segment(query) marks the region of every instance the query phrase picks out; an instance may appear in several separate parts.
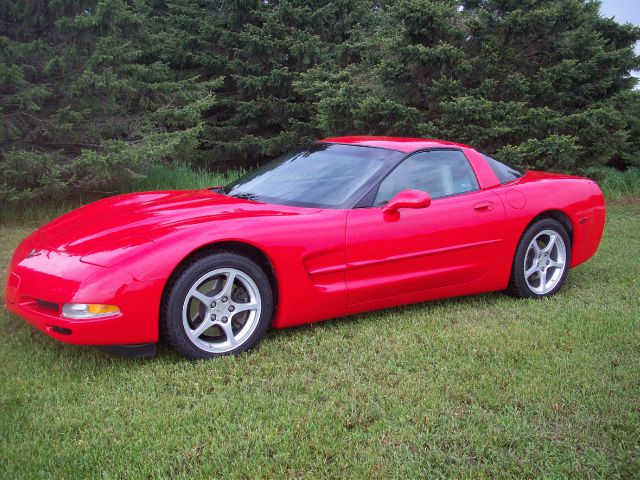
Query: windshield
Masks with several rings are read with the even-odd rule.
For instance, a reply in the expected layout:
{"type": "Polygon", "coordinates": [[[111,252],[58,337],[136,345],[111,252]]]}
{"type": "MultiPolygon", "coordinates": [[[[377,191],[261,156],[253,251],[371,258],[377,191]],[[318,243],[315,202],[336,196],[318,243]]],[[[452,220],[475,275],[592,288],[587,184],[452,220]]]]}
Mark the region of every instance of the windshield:
{"type": "Polygon", "coordinates": [[[402,153],[383,149],[340,144],[318,143],[307,149],[283,156],[244,176],[227,186],[224,190],[228,195],[264,202],[289,205],[334,208],[341,207],[364,187],[370,184],[369,180],[380,177],[385,165],[392,165],[389,161],[401,157],[402,153]]]}

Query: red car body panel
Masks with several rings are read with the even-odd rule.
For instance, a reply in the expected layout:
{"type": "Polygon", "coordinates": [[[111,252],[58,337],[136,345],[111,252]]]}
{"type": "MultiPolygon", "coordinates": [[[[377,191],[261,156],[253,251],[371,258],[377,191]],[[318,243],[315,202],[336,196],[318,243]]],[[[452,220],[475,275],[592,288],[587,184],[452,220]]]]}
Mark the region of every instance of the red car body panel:
{"type": "Polygon", "coordinates": [[[455,147],[463,151],[474,169],[481,190],[435,200],[425,209],[403,209],[393,215],[383,215],[381,207],[350,209],[305,208],[261,203],[221,195],[208,190],[147,192],[112,197],[75,210],[42,227],[24,240],[11,259],[5,299],[8,308],[51,336],[67,343],[99,345],[138,344],[158,341],[160,308],[163,293],[173,272],[190,255],[206,247],[234,248],[239,245],[261,252],[271,265],[277,284],[277,310],[272,326],[283,328],[369,310],[434,299],[506,289],[515,251],[522,233],[535,217],[544,213],[560,216],[570,224],[572,239],[571,264],[573,268],[593,256],[599,244],[605,223],[605,203],[597,184],[581,177],[534,172],[502,185],[482,156],[468,146],[432,140],[379,137],[340,137],[323,141],[378,147],[410,153],[419,149],[455,147]],[[71,320],[61,317],[61,305],[72,302],[117,305],[121,312],[118,316],[94,320],[71,320]]]}

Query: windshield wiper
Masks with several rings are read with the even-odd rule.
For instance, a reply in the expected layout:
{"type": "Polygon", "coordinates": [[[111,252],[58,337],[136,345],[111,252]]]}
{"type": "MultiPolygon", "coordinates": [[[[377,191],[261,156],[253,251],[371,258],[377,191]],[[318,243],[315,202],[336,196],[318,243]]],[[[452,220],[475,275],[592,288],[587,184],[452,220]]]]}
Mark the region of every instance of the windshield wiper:
{"type": "Polygon", "coordinates": [[[237,198],[243,199],[254,200],[257,198],[257,195],[252,193],[240,193],[231,195],[230,196],[237,198]]]}

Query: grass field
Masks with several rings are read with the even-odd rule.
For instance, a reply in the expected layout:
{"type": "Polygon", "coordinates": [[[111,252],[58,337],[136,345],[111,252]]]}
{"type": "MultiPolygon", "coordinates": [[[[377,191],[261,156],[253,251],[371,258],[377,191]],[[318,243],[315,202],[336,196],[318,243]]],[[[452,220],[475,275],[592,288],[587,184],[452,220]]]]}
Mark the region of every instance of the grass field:
{"type": "MultiPolygon", "coordinates": [[[[93,349],[59,344],[0,308],[0,479],[62,478],[364,478],[413,477],[438,478],[640,478],[640,199],[626,198],[609,207],[607,228],[600,250],[591,261],[571,272],[568,283],[559,296],[543,301],[519,301],[497,293],[409,306],[283,331],[271,332],[258,350],[238,357],[191,363],[163,347],[155,360],[113,359],[93,349]]],[[[6,265],[12,250],[34,226],[7,225],[0,227],[0,264],[6,265]]]]}

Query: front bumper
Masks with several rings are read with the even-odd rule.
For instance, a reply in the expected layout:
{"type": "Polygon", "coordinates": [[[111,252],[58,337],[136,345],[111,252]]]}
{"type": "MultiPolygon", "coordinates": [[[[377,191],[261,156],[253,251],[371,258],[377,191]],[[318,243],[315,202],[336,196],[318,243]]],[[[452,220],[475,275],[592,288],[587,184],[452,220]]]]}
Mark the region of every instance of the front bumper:
{"type": "Polygon", "coordinates": [[[65,343],[88,345],[112,345],[149,343],[158,341],[158,328],[159,308],[162,289],[160,285],[138,281],[123,269],[116,267],[101,267],[81,262],[80,257],[43,248],[33,247],[33,239],[27,239],[26,246],[20,245],[11,262],[6,288],[5,301],[8,309],[48,335],[65,343]],[[61,312],[63,303],[99,303],[115,305],[120,308],[121,314],[105,318],[79,320],[63,318],[61,312]]]}

